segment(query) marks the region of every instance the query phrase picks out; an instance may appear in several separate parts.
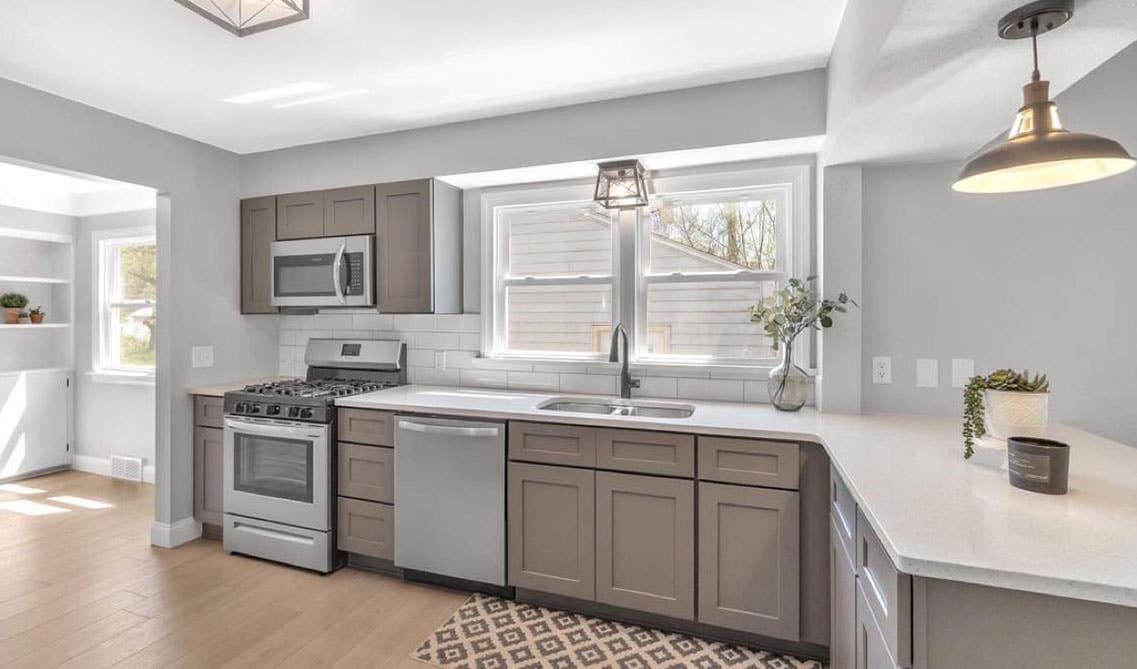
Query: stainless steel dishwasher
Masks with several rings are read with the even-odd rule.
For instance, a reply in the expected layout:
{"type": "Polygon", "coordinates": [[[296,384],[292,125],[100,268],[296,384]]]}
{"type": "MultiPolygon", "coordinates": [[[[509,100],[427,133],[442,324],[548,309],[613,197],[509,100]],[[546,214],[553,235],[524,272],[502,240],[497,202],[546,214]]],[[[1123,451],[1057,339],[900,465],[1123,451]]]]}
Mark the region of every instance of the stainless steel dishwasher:
{"type": "Polygon", "coordinates": [[[396,419],[395,452],[394,562],[398,567],[500,586],[506,584],[505,567],[505,424],[501,423],[399,415],[396,419]]]}

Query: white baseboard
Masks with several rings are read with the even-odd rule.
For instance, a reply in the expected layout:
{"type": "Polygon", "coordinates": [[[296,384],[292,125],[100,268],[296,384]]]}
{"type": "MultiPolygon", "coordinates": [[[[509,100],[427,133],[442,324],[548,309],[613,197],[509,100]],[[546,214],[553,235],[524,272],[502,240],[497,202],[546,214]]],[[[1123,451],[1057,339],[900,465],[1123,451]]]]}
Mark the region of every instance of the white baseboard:
{"type": "MultiPolygon", "coordinates": [[[[111,476],[111,461],[109,457],[104,457],[74,453],[71,457],[71,468],[80,471],[107,476],[111,476]]],[[[144,465],[143,470],[143,481],[149,483],[155,483],[156,471],[154,465],[144,465]]]]}
{"type": "Polygon", "coordinates": [[[202,533],[201,523],[191,518],[186,518],[172,523],[153,522],[150,531],[152,545],[164,548],[173,548],[189,542],[201,537],[202,533]]]}

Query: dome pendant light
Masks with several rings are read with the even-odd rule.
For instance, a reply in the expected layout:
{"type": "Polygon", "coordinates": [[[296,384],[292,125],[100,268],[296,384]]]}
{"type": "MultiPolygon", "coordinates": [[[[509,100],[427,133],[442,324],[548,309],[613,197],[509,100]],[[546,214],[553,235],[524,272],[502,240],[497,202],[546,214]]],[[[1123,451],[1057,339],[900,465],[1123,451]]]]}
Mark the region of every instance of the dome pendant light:
{"type": "Polygon", "coordinates": [[[1007,140],[971,160],[964,168],[953,187],[955,191],[971,193],[1000,193],[1038,190],[1092,181],[1122,173],[1134,167],[1137,163],[1119,143],[1099,136],[1069,132],[1062,127],[1055,104],[1049,97],[1049,82],[1041,79],[1038,67],[1037,36],[1066,24],[1073,14],[1073,0],[1041,0],[1024,6],[1006,15],[998,24],[999,36],[1005,39],[1031,38],[1033,47],[1034,68],[1030,82],[1023,87],[1024,103],[1017,115],[1007,140]]]}

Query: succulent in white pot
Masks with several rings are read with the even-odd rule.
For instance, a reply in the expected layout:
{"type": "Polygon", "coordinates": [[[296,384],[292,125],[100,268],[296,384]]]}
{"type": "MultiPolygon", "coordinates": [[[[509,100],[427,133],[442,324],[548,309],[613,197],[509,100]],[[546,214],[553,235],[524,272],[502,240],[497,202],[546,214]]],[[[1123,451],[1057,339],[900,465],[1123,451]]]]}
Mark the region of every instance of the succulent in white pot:
{"type": "Polygon", "coordinates": [[[1000,369],[986,376],[975,376],[969,381],[964,394],[965,408],[963,426],[965,450],[964,457],[969,458],[973,455],[974,440],[987,434],[1003,439],[1013,436],[1044,436],[1048,421],[1049,382],[1045,374],[1031,376],[1028,371],[1019,372],[1009,369],[1000,369]]]}

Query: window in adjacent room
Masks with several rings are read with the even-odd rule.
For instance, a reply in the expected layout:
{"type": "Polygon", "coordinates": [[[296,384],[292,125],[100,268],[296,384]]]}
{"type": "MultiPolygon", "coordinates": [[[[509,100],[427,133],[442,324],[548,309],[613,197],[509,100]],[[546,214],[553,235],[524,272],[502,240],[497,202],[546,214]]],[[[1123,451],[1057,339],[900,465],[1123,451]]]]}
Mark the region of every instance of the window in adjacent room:
{"type": "Polygon", "coordinates": [[[96,239],[97,285],[97,311],[95,315],[96,343],[94,350],[95,372],[108,373],[153,374],[156,360],[155,351],[157,320],[157,293],[156,242],[153,234],[136,234],[96,239]]]}

